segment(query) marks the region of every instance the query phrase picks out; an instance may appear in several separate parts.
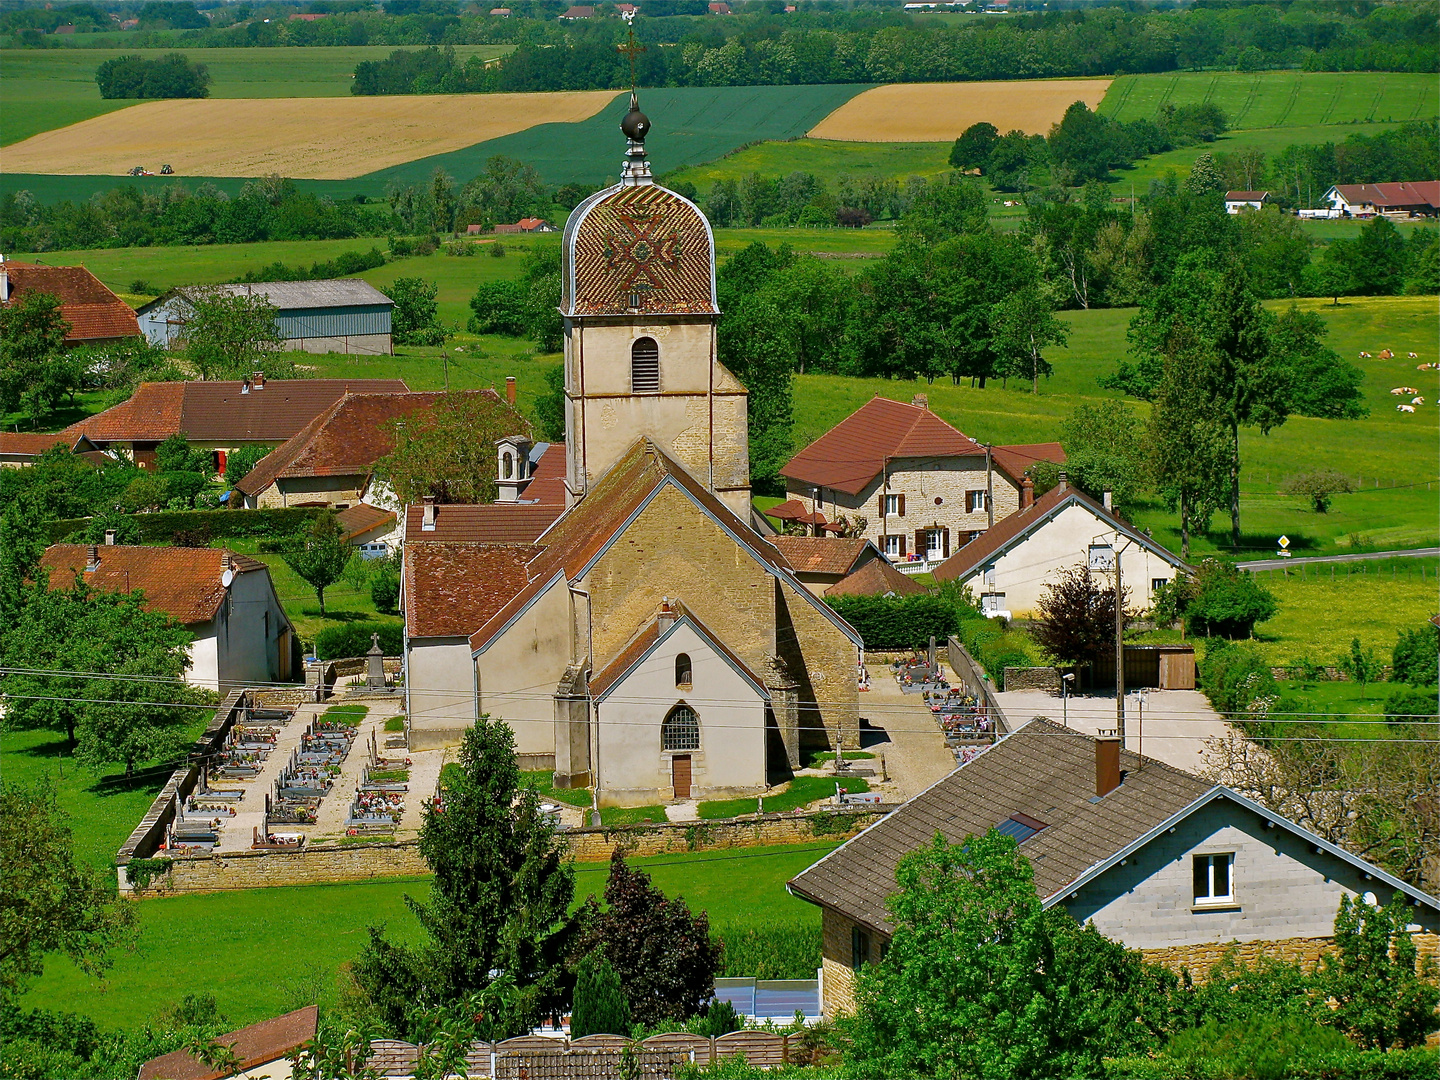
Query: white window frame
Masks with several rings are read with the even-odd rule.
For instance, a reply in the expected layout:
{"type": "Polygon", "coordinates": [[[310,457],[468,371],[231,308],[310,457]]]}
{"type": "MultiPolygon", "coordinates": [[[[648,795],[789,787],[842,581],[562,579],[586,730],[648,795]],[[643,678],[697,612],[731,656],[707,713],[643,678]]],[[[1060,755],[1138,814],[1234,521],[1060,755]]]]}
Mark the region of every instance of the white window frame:
{"type": "Polygon", "coordinates": [[[903,550],[902,537],[898,534],[888,534],[883,537],[884,554],[889,558],[901,558],[904,554],[903,550]]]}
{"type": "Polygon", "coordinates": [[[1113,571],[1115,564],[1114,546],[1108,544],[1090,544],[1088,551],[1088,566],[1091,571],[1113,571]]]}
{"type": "Polygon", "coordinates": [[[1234,852],[1216,852],[1192,855],[1192,886],[1194,906],[1198,908],[1235,906],[1234,852]],[[1202,872],[1204,886],[1209,892],[1203,893],[1199,892],[1202,872]]]}
{"type": "Polygon", "coordinates": [[[901,496],[898,494],[887,494],[884,496],[885,504],[885,508],[884,512],[885,516],[900,516],[900,500],[901,496]]]}
{"type": "Polygon", "coordinates": [[[939,528],[926,529],[926,542],[925,555],[928,560],[944,559],[944,530],[939,528]]]}
{"type": "Polygon", "coordinates": [[[974,489],[967,491],[966,508],[967,513],[980,513],[986,511],[986,494],[984,489],[974,489]]]}

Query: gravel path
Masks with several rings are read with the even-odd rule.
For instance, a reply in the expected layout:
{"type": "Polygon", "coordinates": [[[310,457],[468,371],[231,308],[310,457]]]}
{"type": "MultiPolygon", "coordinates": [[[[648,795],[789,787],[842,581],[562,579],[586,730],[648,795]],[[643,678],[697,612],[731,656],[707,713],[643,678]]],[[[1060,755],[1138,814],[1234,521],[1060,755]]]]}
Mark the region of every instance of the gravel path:
{"type": "Polygon", "coordinates": [[[864,749],[877,753],[883,752],[889,780],[902,800],[912,798],[954,770],[956,762],[933,715],[918,694],[904,694],[886,668],[871,665],[871,690],[860,696],[860,713],[883,737],[876,745],[870,745],[876,733],[861,729],[864,749]]]}

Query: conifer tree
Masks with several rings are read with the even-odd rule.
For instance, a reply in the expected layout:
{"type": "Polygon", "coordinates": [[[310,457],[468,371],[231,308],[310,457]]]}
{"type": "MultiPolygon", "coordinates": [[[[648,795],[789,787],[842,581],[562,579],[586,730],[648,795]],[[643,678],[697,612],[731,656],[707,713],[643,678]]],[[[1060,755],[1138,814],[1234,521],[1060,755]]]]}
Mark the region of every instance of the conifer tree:
{"type": "Polygon", "coordinates": [[[630,1011],[617,974],[609,961],[598,953],[583,958],[577,969],[570,1032],[572,1039],[592,1034],[628,1034],[630,1029],[630,1011]]]}

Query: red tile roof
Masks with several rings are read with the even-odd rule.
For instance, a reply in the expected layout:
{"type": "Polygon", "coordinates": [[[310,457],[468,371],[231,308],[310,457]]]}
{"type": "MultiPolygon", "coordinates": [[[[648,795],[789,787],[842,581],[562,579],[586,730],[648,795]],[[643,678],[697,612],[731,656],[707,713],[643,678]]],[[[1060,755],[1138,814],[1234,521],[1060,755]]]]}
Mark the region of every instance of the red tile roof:
{"type": "Polygon", "coordinates": [[[406,543],[459,541],[502,543],[531,542],[541,535],[563,512],[563,504],[496,503],[479,505],[457,504],[442,504],[435,507],[434,530],[428,531],[422,529],[424,505],[412,504],[406,507],[406,543]]]}
{"type": "Polygon", "coordinates": [[[798,574],[808,573],[831,574],[842,576],[849,574],[870,544],[869,540],[832,537],[809,537],[781,535],[769,538],[769,542],[780,551],[798,574]]]}
{"type": "Polygon", "coordinates": [[[14,455],[37,456],[54,446],[68,441],[65,435],[57,433],[46,434],[38,433],[21,433],[0,431],[0,455],[14,455]]]}
{"type": "Polygon", "coordinates": [[[1269,198],[1269,191],[1227,191],[1225,197],[1226,201],[1263,201],[1269,198]]]}
{"type": "Polygon", "coordinates": [[[465,637],[487,621],[528,582],[526,565],[541,550],[529,544],[489,544],[458,542],[406,542],[404,560],[405,619],[409,638],[465,637]]]}
{"type": "Polygon", "coordinates": [[[7,261],[2,266],[8,277],[11,290],[9,303],[26,294],[48,293],[60,300],[62,317],[72,326],[65,338],[66,344],[140,336],[136,313],[84,267],[56,267],[7,261]]]}
{"type": "Polygon", "coordinates": [[[86,572],[87,546],[58,543],[47,548],[39,564],[50,572],[50,589],[69,589],[78,573],[90,587],[107,592],[144,591],[147,610],[164,612],[182,624],[204,623],[214,618],[227,592],[221,581],[228,557],[237,573],[269,571],[263,562],[220,549],[108,545],[98,545],[99,568],[86,572]]]}
{"type": "Polygon", "coordinates": [[[336,514],[336,521],[341,528],[344,539],[348,541],[360,535],[397,520],[397,513],[360,502],[336,514]]]}
{"type": "MultiPolygon", "coordinates": [[[[389,422],[432,410],[447,396],[440,392],[346,394],[286,442],[257,463],[256,467],[234,486],[246,495],[254,497],[281,477],[368,475],[377,460],[395,449],[389,422]]],[[[508,413],[509,426],[528,431],[528,422],[493,390],[460,391],[460,396],[486,401],[494,411],[508,413]]]]}
{"type": "Polygon", "coordinates": [[[181,431],[195,442],[285,442],[348,393],[405,393],[409,389],[401,379],[301,379],[297,380],[266,380],[263,387],[244,392],[247,382],[230,380],[159,383],[141,383],[129,400],[63,429],[65,435],[85,434],[97,442],[159,441],[181,431]]]}
{"type": "Polygon", "coordinates": [[[880,472],[889,458],[972,456],[985,454],[982,446],[923,407],[876,396],[792,458],[781,471],[784,476],[804,483],[858,495],[880,472]]]}
{"type": "Polygon", "coordinates": [[[899,596],[920,594],[929,592],[924,586],[898,570],[882,557],[866,562],[862,567],[826,589],[824,596],[858,595],[873,595],[884,596],[892,593],[899,596]]]}
{"type": "MultiPolygon", "coordinates": [[[[217,1042],[231,1048],[240,1060],[243,1072],[286,1057],[315,1038],[319,1011],[314,1005],[219,1036],[217,1042]]],[[[185,1050],[178,1050],[146,1062],[139,1070],[138,1080],[218,1080],[228,1074],[205,1065],[185,1050]]]]}
{"type": "Polygon", "coordinates": [[[1397,206],[1427,206],[1440,210],[1440,180],[1430,181],[1342,185],[1336,185],[1335,190],[1351,205],[1371,204],[1378,207],[1397,206]]]}
{"type": "Polygon", "coordinates": [[[996,467],[1005,473],[1018,484],[1022,476],[1038,461],[1048,461],[1063,465],[1067,459],[1064,450],[1060,443],[1052,442],[1037,444],[997,445],[992,447],[992,461],[996,467]]]}

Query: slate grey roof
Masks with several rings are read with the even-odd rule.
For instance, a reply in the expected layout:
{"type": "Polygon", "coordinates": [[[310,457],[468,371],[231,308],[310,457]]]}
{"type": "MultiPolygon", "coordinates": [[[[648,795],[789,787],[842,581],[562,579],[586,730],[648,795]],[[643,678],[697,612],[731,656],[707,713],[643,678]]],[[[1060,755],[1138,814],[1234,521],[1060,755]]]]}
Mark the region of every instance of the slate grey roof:
{"type": "Polygon", "coordinates": [[[965,764],[793,879],[788,885],[792,892],[887,934],[893,931],[886,914],[886,900],[895,890],[895,867],[902,855],[932,842],[937,831],[953,843],[985,832],[1019,813],[1047,824],[1020,848],[1034,867],[1037,891],[1042,898],[1058,893],[1092,868],[1188,807],[1216,787],[1212,783],[1155,760],[1121,752],[1122,785],[1095,803],[1095,739],[1038,718],[965,764]]]}
{"type": "Polygon", "coordinates": [[[394,303],[390,298],[366,282],[358,279],[333,279],[327,280],[292,282],[270,282],[247,284],[230,284],[214,286],[217,290],[234,295],[263,295],[279,311],[335,307],[372,306],[389,306],[394,303]]]}

